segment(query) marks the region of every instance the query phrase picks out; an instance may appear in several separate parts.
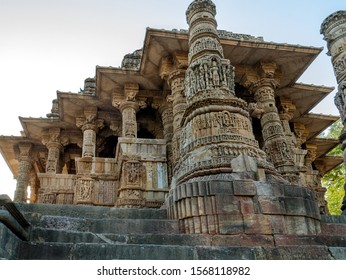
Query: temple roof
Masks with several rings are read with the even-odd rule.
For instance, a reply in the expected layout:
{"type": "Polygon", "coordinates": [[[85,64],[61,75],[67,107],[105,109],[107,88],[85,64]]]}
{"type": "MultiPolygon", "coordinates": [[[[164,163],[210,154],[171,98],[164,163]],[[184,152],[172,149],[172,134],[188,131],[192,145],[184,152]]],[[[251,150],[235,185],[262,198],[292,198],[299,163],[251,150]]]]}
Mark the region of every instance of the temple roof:
{"type": "MultiPolygon", "coordinates": [[[[145,36],[143,49],[125,56],[122,67],[96,67],[96,89],[95,94],[90,94],[63,92],[57,92],[59,107],[59,118],[30,118],[20,117],[24,137],[0,136],[0,150],[15,177],[18,172],[18,164],[12,147],[19,142],[25,141],[29,138],[36,142],[37,146],[45,148],[40,140],[43,131],[53,126],[60,127],[76,137],[82,133],[76,126],[76,114],[82,111],[84,107],[97,106],[100,112],[105,114],[104,119],[108,118],[121,120],[120,112],[112,106],[112,98],[114,94],[122,94],[124,85],[130,83],[139,84],[140,91],[139,96],[150,95],[155,98],[167,94],[167,85],[165,80],[160,77],[161,58],[170,57],[177,53],[187,57],[188,49],[188,34],[186,30],[175,30],[169,31],[148,28],[145,36]]],[[[322,48],[277,43],[264,41],[262,37],[258,37],[242,34],[237,34],[220,30],[219,34],[225,58],[229,59],[236,69],[235,82],[239,84],[243,74],[236,70],[242,68],[256,65],[259,61],[274,61],[278,66],[281,72],[281,77],[280,85],[277,91],[277,96],[288,98],[295,104],[296,110],[292,121],[305,125],[309,133],[306,141],[318,145],[318,158],[325,158],[326,153],[338,144],[337,140],[331,139],[316,139],[318,135],[338,119],[339,117],[308,113],[335,88],[297,83],[298,79],[320,53],[322,48]]],[[[340,164],[340,159],[333,160],[328,158],[328,169],[340,164]]]]}

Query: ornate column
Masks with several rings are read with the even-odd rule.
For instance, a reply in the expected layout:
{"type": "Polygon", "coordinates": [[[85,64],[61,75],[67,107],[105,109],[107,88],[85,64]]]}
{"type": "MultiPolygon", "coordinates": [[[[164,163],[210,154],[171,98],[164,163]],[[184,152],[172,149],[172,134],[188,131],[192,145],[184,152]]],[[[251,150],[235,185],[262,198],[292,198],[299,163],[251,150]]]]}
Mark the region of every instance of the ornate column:
{"type": "Polygon", "coordinates": [[[167,101],[172,104],[173,125],[172,148],[172,166],[174,170],[178,162],[180,155],[180,137],[182,128],[181,123],[186,107],[186,99],[184,93],[184,86],[185,74],[187,66],[187,56],[183,54],[175,53],[173,59],[166,58],[162,60],[161,64],[161,68],[160,72],[161,78],[166,80],[171,89],[171,95],[167,97],[167,101]]]}
{"type": "Polygon", "coordinates": [[[81,128],[83,132],[83,138],[82,157],[95,157],[96,147],[96,136],[98,129],[102,129],[104,126],[104,120],[97,117],[97,107],[87,107],[84,111],[82,116],[76,118],[76,123],[77,127],[81,128]]]}
{"type": "MultiPolygon", "coordinates": [[[[324,196],[325,196],[326,188],[323,187],[321,181],[321,174],[319,170],[314,170],[312,166],[312,164],[315,160],[317,155],[317,146],[313,144],[306,144],[307,152],[305,159],[305,163],[307,170],[306,175],[306,179],[307,187],[314,191],[315,195],[315,198],[319,208],[321,214],[328,214],[328,210],[327,203],[324,196]]],[[[318,165],[320,170],[323,172],[323,169],[321,165],[318,165]]]]}
{"type": "Polygon", "coordinates": [[[280,96],[279,114],[280,119],[282,123],[283,129],[288,143],[292,150],[293,149],[295,148],[295,138],[291,130],[289,122],[293,117],[296,110],[296,107],[290,99],[281,97],[280,96]]]}
{"type": "Polygon", "coordinates": [[[42,137],[42,142],[48,149],[48,155],[46,165],[46,173],[53,173],[51,174],[61,173],[62,169],[61,162],[61,158],[60,156],[63,149],[63,146],[67,144],[67,139],[63,139],[61,136],[61,129],[59,128],[50,128],[42,137]]]}
{"type": "Polygon", "coordinates": [[[173,112],[171,98],[167,97],[167,101],[163,103],[162,102],[158,103],[152,103],[152,108],[158,110],[161,116],[162,121],[163,125],[163,130],[164,138],[167,142],[166,141],[167,151],[167,163],[168,183],[169,187],[171,182],[173,171],[172,172],[173,160],[172,143],[173,135],[173,112]]]}
{"type": "MultiPolygon", "coordinates": [[[[328,53],[331,57],[332,62],[334,69],[335,74],[338,85],[338,91],[335,97],[335,104],[339,111],[342,123],[343,123],[344,127],[343,131],[339,139],[342,144],[342,148],[343,152],[344,162],[346,162],[346,101],[346,10],[342,10],[334,13],[327,17],[322,23],[320,32],[324,35],[324,40],[326,40],[329,52],[328,53]]],[[[343,214],[346,215],[346,194],[345,196],[342,205],[343,214]]],[[[344,188],[346,191],[346,184],[344,188]]]]}
{"type": "Polygon", "coordinates": [[[266,152],[267,158],[283,176],[283,177],[291,182],[297,182],[297,176],[293,157],[293,153],[291,149],[291,145],[287,140],[285,133],[276,104],[275,97],[275,90],[279,84],[279,73],[275,63],[265,63],[261,62],[258,66],[256,70],[252,69],[245,73],[243,83],[254,95],[257,106],[262,109],[262,113],[260,117],[263,139],[264,144],[263,149],[266,152]]]}
{"type": "Polygon", "coordinates": [[[304,124],[298,123],[294,123],[293,126],[294,134],[293,136],[295,140],[294,145],[295,143],[295,148],[293,149],[295,157],[295,163],[300,175],[300,181],[303,186],[307,186],[307,180],[306,176],[307,168],[305,164],[305,155],[306,157],[308,151],[307,150],[302,148],[302,145],[306,142],[306,138],[308,134],[308,132],[304,124]]]}
{"type": "Polygon", "coordinates": [[[36,203],[38,199],[38,195],[39,181],[35,173],[36,172],[31,172],[29,181],[30,189],[30,195],[29,199],[30,203],[36,203]]]}
{"type": "Polygon", "coordinates": [[[32,169],[33,157],[32,153],[33,147],[34,146],[30,143],[20,143],[15,149],[18,159],[19,163],[18,172],[17,183],[15,192],[14,197],[14,201],[19,202],[26,202],[27,196],[27,188],[29,184],[30,178],[30,173],[32,169]]]}
{"type": "Polygon", "coordinates": [[[125,84],[124,90],[125,100],[120,101],[114,97],[112,103],[114,107],[119,108],[122,114],[122,137],[137,138],[137,125],[136,114],[139,109],[139,105],[136,99],[137,94],[138,96],[139,90],[139,84],[125,84]]]}

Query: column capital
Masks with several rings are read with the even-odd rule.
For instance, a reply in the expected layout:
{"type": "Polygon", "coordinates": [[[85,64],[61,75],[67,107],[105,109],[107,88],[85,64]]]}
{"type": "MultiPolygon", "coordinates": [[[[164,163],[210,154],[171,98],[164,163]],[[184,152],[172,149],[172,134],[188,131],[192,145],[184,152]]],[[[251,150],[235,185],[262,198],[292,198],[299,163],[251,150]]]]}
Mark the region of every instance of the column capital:
{"type": "Polygon", "coordinates": [[[293,126],[294,133],[296,137],[297,143],[297,144],[299,147],[306,142],[306,139],[308,135],[308,131],[305,125],[300,123],[294,123],[293,126]]]}
{"type": "Polygon", "coordinates": [[[32,156],[34,146],[32,143],[26,142],[20,142],[19,144],[14,147],[15,154],[17,159],[20,161],[34,162],[33,161],[33,154],[32,156]]]}
{"type": "Polygon", "coordinates": [[[179,78],[185,79],[185,73],[188,66],[188,60],[187,53],[183,52],[175,52],[172,57],[166,57],[162,58],[160,68],[160,77],[168,82],[169,85],[172,86],[172,81],[178,78],[179,78]]]}
{"type": "Polygon", "coordinates": [[[241,73],[243,73],[243,77],[241,79],[241,83],[244,87],[248,88],[250,92],[255,93],[259,89],[263,87],[269,87],[273,89],[277,88],[279,85],[281,74],[275,62],[259,62],[256,66],[252,67],[237,67],[237,70],[241,73]]]}
{"type": "Polygon", "coordinates": [[[98,129],[102,129],[104,126],[104,120],[99,118],[98,117],[98,111],[97,107],[87,107],[80,116],[76,117],[76,126],[81,129],[82,129],[83,133],[86,130],[93,130],[93,131],[97,132],[98,129]]]}
{"type": "Polygon", "coordinates": [[[134,83],[127,83],[129,84],[125,84],[124,89],[125,100],[128,101],[136,101],[136,98],[139,92],[139,85],[134,83]]]}
{"type": "Polygon", "coordinates": [[[317,156],[317,146],[313,144],[306,144],[307,154],[305,158],[305,163],[308,168],[312,168],[311,165],[313,163],[317,156]]]}
{"type": "Polygon", "coordinates": [[[290,99],[284,97],[280,97],[280,103],[278,108],[279,112],[280,119],[283,120],[290,121],[293,117],[296,110],[296,107],[290,99]]]}
{"type": "Polygon", "coordinates": [[[59,128],[51,128],[43,132],[43,134],[41,140],[44,145],[48,148],[55,146],[56,147],[60,149],[64,146],[68,145],[70,143],[69,138],[68,136],[64,134],[62,130],[59,128]]]}

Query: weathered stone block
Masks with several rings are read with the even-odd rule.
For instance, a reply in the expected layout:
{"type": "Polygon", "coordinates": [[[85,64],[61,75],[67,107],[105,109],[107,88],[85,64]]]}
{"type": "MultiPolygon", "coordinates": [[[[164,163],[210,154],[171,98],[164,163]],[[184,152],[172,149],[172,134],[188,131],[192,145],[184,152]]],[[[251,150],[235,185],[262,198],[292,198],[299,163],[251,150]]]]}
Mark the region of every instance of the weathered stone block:
{"type": "Polygon", "coordinates": [[[209,184],[209,192],[207,192],[211,195],[220,194],[233,194],[233,186],[232,182],[228,181],[210,181],[209,184]]]}
{"type": "Polygon", "coordinates": [[[185,211],[185,216],[183,217],[191,217],[192,215],[191,199],[192,198],[186,198],[183,200],[184,204],[183,202],[182,207],[184,207],[185,211]]]}
{"type": "Polygon", "coordinates": [[[192,185],[192,196],[199,196],[199,193],[198,182],[193,182],[192,185]]]}
{"type": "Polygon", "coordinates": [[[255,234],[253,235],[241,234],[239,235],[216,235],[212,237],[211,244],[213,246],[240,246],[244,247],[259,246],[274,246],[274,240],[273,236],[269,235],[263,235],[255,234]]]}
{"type": "Polygon", "coordinates": [[[313,246],[324,245],[317,236],[307,236],[287,235],[274,235],[276,247],[277,246],[308,246],[306,245],[313,246]]]}
{"type": "Polygon", "coordinates": [[[208,194],[207,186],[207,182],[203,181],[199,181],[198,184],[198,193],[200,196],[204,196],[208,194]]]}
{"type": "Polygon", "coordinates": [[[271,226],[272,228],[273,234],[286,234],[287,230],[286,229],[285,217],[280,215],[270,215],[269,217],[271,222],[271,226]]]}
{"type": "Polygon", "coordinates": [[[198,198],[199,197],[192,197],[188,200],[190,200],[191,206],[191,214],[193,217],[198,216],[199,216],[198,198]]]}
{"type": "Polygon", "coordinates": [[[207,216],[203,215],[204,216],[200,216],[201,229],[201,233],[203,233],[207,234],[209,232],[208,227],[208,221],[207,216]]]}
{"type": "Polygon", "coordinates": [[[204,247],[196,247],[196,252],[197,256],[196,259],[201,260],[254,260],[255,258],[255,250],[251,248],[243,247],[208,247],[210,248],[204,247]]]}
{"type": "Polygon", "coordinates": [[[200,217],[193,217],[194,231],[195,234],[199,234],[202,233],[201,225],[201,221],[200,217]]]}
{"type": "Polygon", "coordinates": [[[300,187],[293,185],[285,185],[283,186],[284,190],[285,197],[302,197],[302,187],[300,187]]]}
{"type": "Polygon", "coordinates": [[[242,215],[243,214],[253,214],[255,213],[254,208],[254,202],[252,197],[240,197],[240,196],[236,198],[240,203],[240,207],[242,215]]]}
{"type": "Polygon", "coordinates": [[[338,235],[342,235],[346,236],[346,224],[339,224],[325,223],[321,223],[321,228],[322,234],[327,235],[333,235],[337,234],[338,235]]]}
{"type": "Polygon", "coordinates": [[[312,218],[306,217],[305,218],[307,226],[308,234],[313,234],[311,235],[319,234],[321,231],[320,227],[320,223],[319,221],[312,218]]]}
{"type": "Polygon", "coordinates": [[[237,215],[241,213],[240,208],[240,202],[234,199],[234,197],[229,195],[215,195],[215,201],[216,213],[219,214],[228,214],[237,215]]]}
{"type": "MultiPolygon", "coordinates": [[[[20,251],[18,255],[18,259],[29,260],[67,260],[71,259],[71,252],[74,245],[70,243],[66,244],[42,243],[44,244],[37,243],[33,243],[23,242],[20,247],[20,251]]],[[[90,251],[87,253],[85,252],[89,257],[94,256],[93,260],[94,259],[103,259],[103,255],[92,251],[90,251]]],[[[95,244],[95,247],[100,251],[102,251],[100,244],[95,244]]],[[[82,255],[81,257],[77,259],[83,259],[82,255]]]]}
{"type": "Polygon", "coordinates": [[[250,234],[272,234],[272,230],[271,223],[269,217],[270,216],[259,214],[250,214],[246,215],[243,215],[244,221],[244,227],[245,233],[250,234]]]}
{"type": "Polygon", "coordinates": [[[191,188],[190,184],[183,184],[184,185],[181,185],[180,189],[181,191],[180,196],[181,194],[181,198],[191,197],[192,195],[191,188]]]}
{"type": "Polygon", "coordinates": [[[257,194],[256,187],[254,181],[250,180],[237,180],[233,182],[234,194],[234,195],[239,196],[254,196],[257,194]]]}
{"type": "Polygon", "coordinates": [[[256,256],[257,259],[278,260],[328,260],[332,259],[327,247],[325,246],[281,246],[279,247],[263,247],[259,250],[262,252],[257,251],[258,254],[256,256]]]}
{"type": "Polygon", "coordinates": [[[205,210],[205,214],[207,215],[211,215],[215,214],[215,197],[213,196],[206,196],[204,202],[205,210]]]}
{"type": "Polygon", "coordinates": [[[280,184],[274,184],[272,185],[273,191],[274,196],[279,197],[284,197],[285,195],[284,186],[280,184]]]}
{"type": "Polygon", "coordinates": [[[255,184],[257,191],[257,195],[262,196],[273,196],[274,194],[273,190],[273,186],[271,184],[262,182],[255,182],[255,184]]]}
{"type": "Polygon", "coordinates": [[[313,191],[305,187],[303,187],[301,191],[302,191],[302,194],[303,198],[314,200],[315,199],[315,195],[313,191]]]}
{"type": "Polygon", "coordinates": [[[205,202],[206,198],[205,196],[199,196],[197,197],[198,207],[198,214],[199,216],[206,215],[205,209],[205,205],[204,200],[205,202]]]}
{"type": "Polygon", "coordinates": [[[287,234],[307,235],[308,234],[308,230],[306,222],[305,217],[289,216],[285,216],[285,222],[286,226],[287,234]]]}
{"type": "Polygon", "coordinates": [[[208,215],[207,217],[208,229],[208,233],[211,234],[215,234],[219,233],[219,228],[216,216],[214,215],[208,215]]]}
{"type": "Polygon", "coordinates": [[[286,213],[289,215],[299,215],[303,216],[307,214],[306,211],[304,199],[301,197],[287,197],[284,199],[285,203],[286,213]]]}
{"type": "Polygon", "coordinates": [[[276,215],[281,214],[285,214],[286,212],[284,201],[276,197],[272,196],[259,196],[258,198],[258,202],[260,206],[260,209],[261,213],[266,214],[272,214],[276,215]]]}
{"type": "Polygon", "coordinates": [[[332,256],[335,260],[346,260],[346,248],[338,247],[329,247],[329,250],[332,256]]]}
{"type": "Polygon", "coordinates": [[[218,221],[219,233],[222,234],[239,234],[244,232],[244,225],[243,216],[241,215],[218,215],[218,221]]]}
{"type": "Polygon", "coordinates": [[[316,219],[320,219],[320,216],[319,209],[318,205],[315,200],[309,199],[304,199],[305,206],[306,212],[306,216],[311,217],[316,219]]]}

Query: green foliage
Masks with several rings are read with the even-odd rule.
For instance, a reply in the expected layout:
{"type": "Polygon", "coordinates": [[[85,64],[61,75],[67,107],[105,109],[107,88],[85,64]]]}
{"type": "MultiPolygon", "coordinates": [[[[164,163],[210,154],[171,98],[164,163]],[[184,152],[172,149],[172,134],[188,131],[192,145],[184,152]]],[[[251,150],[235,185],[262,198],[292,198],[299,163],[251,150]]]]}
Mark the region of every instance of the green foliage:
{"type": "MultiPolygon", "coordinates": [[[[322,179],[322,185],[327,188],[327,191],[325,197],[328,203],[328,207],[331,214],[337,215],[341,214],[341,206],[343,198],[345,194],[344,189],[344,185],[346,181],[345,172],[345,164],[341,164],[324,175],[322,179]]],[[[338,138],[341,133],[343,126],[340,120],[332,125],[328,130],[328,131],[323,134],[323,137],[328,138],[338,138]]],[[[334,156],[342,156],[342,151],[340,145],[339,145],[327,154],[329,155],[334,156]]]]}
{"type": "Polygon", "coordinates": [[[322,177],[322,182],[323,186],[327,188],[327,191],[325,195],[326,200],[328,203],[328,207],[331,214],[338,215],[342,213],[341,208],[342,200],[345,195],[343,187],[346,181],[345,174],[345,167],[343,163],[332,170],[325,174],[323,178],[322,177]]]}

